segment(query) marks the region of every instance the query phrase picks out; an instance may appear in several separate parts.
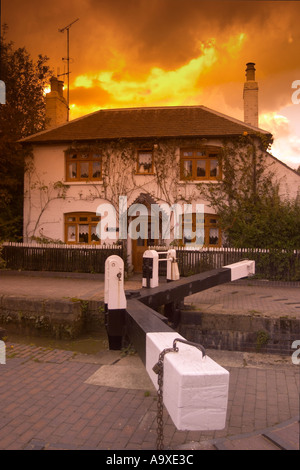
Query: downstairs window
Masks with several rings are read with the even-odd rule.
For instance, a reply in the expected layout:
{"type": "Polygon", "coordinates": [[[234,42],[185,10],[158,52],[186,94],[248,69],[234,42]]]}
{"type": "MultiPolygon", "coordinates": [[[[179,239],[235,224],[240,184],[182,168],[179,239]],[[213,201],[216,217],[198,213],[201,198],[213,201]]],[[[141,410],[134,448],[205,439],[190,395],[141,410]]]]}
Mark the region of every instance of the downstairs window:
{"type": "Polygon", "coordinates": [[[81,212],[83,213],[71,213],[65,214],[65,242],[68,244],[99,244],[101,241],[96,231],[97,225],[100,221],[100,217],[93,213],[81,212]]]}

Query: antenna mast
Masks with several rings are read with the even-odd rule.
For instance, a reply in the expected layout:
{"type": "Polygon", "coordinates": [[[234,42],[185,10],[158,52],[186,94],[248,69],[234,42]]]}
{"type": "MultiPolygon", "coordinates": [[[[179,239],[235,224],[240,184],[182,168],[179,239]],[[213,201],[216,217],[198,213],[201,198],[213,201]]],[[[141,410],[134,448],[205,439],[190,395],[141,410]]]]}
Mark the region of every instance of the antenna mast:
{"type": "Polygon", "coordinates": [[[63,34],[66,29],[67,33],[67,58],[62,60],[67,60],[67,79],[68,83],[67,90],[67,121],[69,121],[69,111],[70,113],[69,101],[70,91],[69,93],[70,83],[70,70],[69,66],[70,64],[69,45],[69,32],[70,28],[73,24],[79,20],[79,18],[78,18],[65,27],[61,29],[57,30],[63,34]]]}

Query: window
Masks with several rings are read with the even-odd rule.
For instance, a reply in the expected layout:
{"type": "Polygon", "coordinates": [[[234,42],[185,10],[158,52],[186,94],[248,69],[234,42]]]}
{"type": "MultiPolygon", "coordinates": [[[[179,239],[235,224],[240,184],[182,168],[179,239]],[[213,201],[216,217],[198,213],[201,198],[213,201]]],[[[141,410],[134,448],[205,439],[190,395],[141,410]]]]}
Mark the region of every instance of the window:
{"type": "Polygon", "coordinates": [[[93,180],[91,181],[101,180],[102,174],[102,159],[100,154],[89,152],[74,152],[76,151],[66,153],[66,181],[72,182],[73,181],[86,181],[93,180]]]}
{"type": "Polygon", "coordinates": [[[214,215],[205,214],[204,219],[202,214],[189,213],[191,214],[184,214],[184,224],[182,224],[183,230],[183,245],[188,246],[192,244],[197,245],[202,245],[208,247],[221,247],[221,231],[218,225],[218,216],[214,215]],[[191,236],[197,234],[193,237],[191,236]]]}
{"type": "Polygon", "coordinates": [[[100,239],[96,232],[97,225],[100,221],[100,217],[93,213],[70,213],[65,215],[65,239],[66,243],[71,244],[91,244],[100,243],[100,239]]]}
{"type": "Polygon", "coordinates": [[[142,151],[138,151],[137,160],[137,169],[136,173],[139,174],[153,174],[153,155],[152,151],[149,151],[146,150],[142,151]]]}
{"type": "Polygon", "coordinates": [[[220,179],[221,175],[219,150],[213,147],[209,148],[204,149],[181,149],[181,179],[200,180],[215,180],[220,179]]]}
{"type": "Polygon", "coordinates": [[[214,215],[205,215],[205,246],[221,246],[221,231],[218,225],[218,217],[214,215]]]}

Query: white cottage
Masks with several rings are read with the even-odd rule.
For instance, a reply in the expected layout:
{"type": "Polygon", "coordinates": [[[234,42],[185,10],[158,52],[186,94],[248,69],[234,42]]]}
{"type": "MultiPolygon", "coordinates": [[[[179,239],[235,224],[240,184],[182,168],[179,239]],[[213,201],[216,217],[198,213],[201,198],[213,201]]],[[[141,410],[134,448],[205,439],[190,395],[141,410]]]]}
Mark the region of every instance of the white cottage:
{"type": "MultiPolygon", "coordinates": [[[[205,246],[222,246],[222,235],[218,226],[218,218],[207,202],[199,197],[198,183],[218,184],[223,175],[219,155],[224,144],[239,136],[263,134],[267,140],[271,138],[271,134],[257,127],[257,85],[255,81],[254,64],[249,62],[246,73],[247,78],[244,89],[245,123],[202,106],[155,107],[124,109],[105,109],[66,123],[66,106],[60,82],[53,77],[51,84],[52,90],[47,99],[50,127],[46,130],[22,140],[23,145],[32,145],[32,159],[28,160],[25,176],[24,211],[24,241],[27,242],[35,238],[58,240],[68,244],[94,244],[115,242],[119,238],[127,238],[129,261],[137,272],[141,270],[143,253],[149,245],[160,243],[170,243],[180,232],[183,211],[187,212],[193,227],[197,221],[193,214],[204,212],[204,231],[200,233],[205,246]],[[171,229],[167,236],[163,220],[171,220],[171,229]],[[158,215],[155,226],[151,217],[151,207],[158,215]],[[175,215],[174,206],[179,210],[179,216],[175,215]]],[[[282,194],[296,197],[300,184],[299,174],[269,154],[267,158],[274,162],[272,170],[280,177],[282,194]]],[[[191,244],[191,238],[182,236],[181,244],[191,244]]]]}

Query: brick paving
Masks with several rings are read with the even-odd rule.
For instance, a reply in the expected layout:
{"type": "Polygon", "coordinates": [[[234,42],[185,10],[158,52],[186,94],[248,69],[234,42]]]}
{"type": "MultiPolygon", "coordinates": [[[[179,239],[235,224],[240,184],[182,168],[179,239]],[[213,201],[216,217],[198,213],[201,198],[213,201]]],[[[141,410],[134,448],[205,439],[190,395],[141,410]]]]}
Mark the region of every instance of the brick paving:
{"type": "MultiPolygon", "coordinates": [[[[154,389],[149,391],[126,389],[85,383],[101,366],[94,361],[92,356],[56,349],[52,350],[36,346],[7,343],[7,360],[5,365],[0,365],[0,450],[46,449],[53,450],[61,449],[72,450],[86,449],[105,450],[156,450],[156,411],[157,403],[154,389]]],[[[197,449],[213,450],[217,448],[238,449],[244,448],[269,450],[279,447],[261,434],[271,435],[292,448],[297,448],[299,441],[299,427],[296,419],[299,414],[299,366],[294,365],[266,363],[256,366],[250,365],[225,367],[230,371],[230,383],[227,422],[224,430],[207,432],[193,431],[177,431],[165,410],[164,442],[166,449],[178,450],[197,449]],[[278,425],[289,420],[293,423],[278,429],[278,425]]]]}
{"type": "MultiPolygon", "coordinates": [[[[7,343],[7,363],[0,366],[0,450],[78,449],[127,450],[156,449],[156,413],[157,401],[155,392],[85,383],[102,365],[93,357],[59,349],[50,349],[28,345],[7,343]]],[[[178,431],[165,411],[164,441],[166,449],[178,450],[253,449],[299,449],[299,420],[300,366],[273,356],[273,360],[256,364],[245,362],[222,364],[230,373],[230,385],[226,428],[221,431],[202,432],[178,431]]],[[[298,319],[300,312],[299,287],[267,286],[242,284],[238,287],[232,283],[199,294],[186,300],[194,304],[199,303],[209,311],[253,311],[273,315],[292,315],[298,319]]],[[[62,279],[53,277],[45,278],[1,273],[0,296],[8,295],[31,296],[47,298],[62,298],[75,296],[85,299],[103,299],[103,277],[62,279]]],[[[139,289],[140,279],[134,279],[126,284],[127,289],[139,289]]]]}
{"type": "Polygon", "coordinates": [[[263,314],[264,316],[281,317],[288,315],[294,318],[300,318],[300,286],[296,287],[288,283],[284,286],[280,285],[275,285],[262,282],[255,284],[255,281],[248,281],[248,286],[245,280],[236,282],[224,284],[192,295],[185,299],[185,303],[195,307],[201,305],[201,311],[213,313],[246,313],[263,314]]]}

